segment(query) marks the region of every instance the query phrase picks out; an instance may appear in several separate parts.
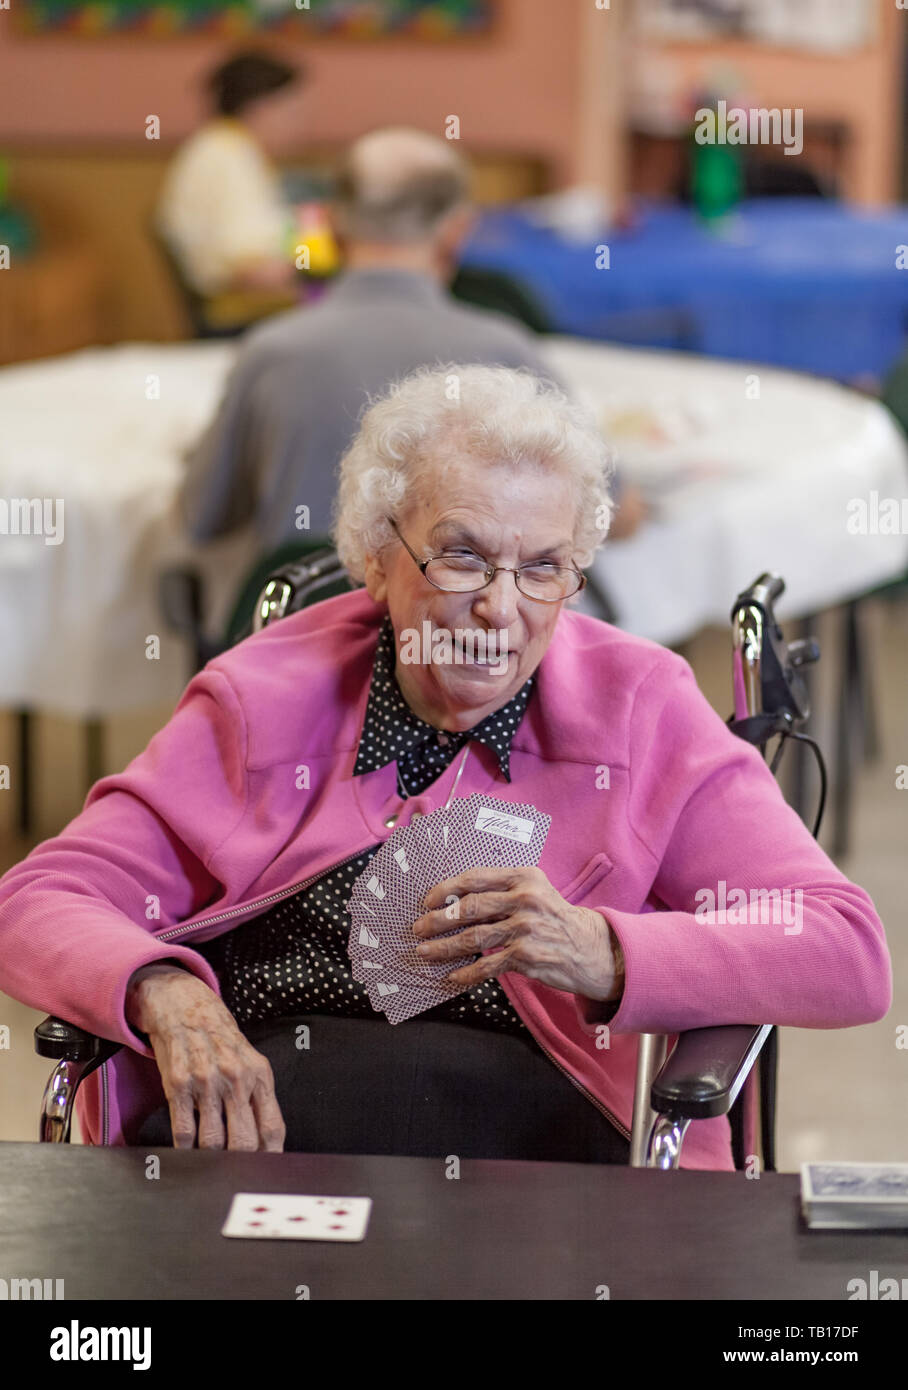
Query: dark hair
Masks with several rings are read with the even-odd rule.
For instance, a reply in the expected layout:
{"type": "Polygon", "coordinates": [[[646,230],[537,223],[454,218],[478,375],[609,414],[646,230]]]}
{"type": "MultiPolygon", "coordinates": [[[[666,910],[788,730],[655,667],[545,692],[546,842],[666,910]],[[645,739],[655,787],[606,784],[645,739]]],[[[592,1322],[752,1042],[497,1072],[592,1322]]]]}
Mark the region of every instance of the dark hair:
{"type": "Polygon", "coordinates": [[[249,104],[304,78],[304,69],[293,67],[265,53],[252,50],[237,54],[210,73],[207,79],[207,85],[212,94],[216,109],[223,115],[236,115],[249,104]]]}

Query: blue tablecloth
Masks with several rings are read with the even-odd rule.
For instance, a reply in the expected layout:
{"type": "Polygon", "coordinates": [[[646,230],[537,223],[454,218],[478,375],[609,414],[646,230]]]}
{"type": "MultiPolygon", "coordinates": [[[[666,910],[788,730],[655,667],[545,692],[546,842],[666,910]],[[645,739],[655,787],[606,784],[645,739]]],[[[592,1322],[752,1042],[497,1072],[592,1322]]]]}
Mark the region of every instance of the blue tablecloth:
{"type": "Polygon", "coordinates": [[[462,255],[463,265],[508,273],[532,293],[551,320],[552,331],[597,339],[672,348],[777,365],[849,380],[862,373],[883,374],[894,363],[908,338],[908,269],[896,269],[897,246],[908,245],[908,208],[860,209],[825,200],[772,198],[743,203],[723,233],[706,228],[685,206],[641,205],[639,225],[629,231],[610,230],[580,245],[532,222],[516,208],[485,212],[462,255]],[[609,269],[596,269],[596,243],[609,246],[609,269]]]}

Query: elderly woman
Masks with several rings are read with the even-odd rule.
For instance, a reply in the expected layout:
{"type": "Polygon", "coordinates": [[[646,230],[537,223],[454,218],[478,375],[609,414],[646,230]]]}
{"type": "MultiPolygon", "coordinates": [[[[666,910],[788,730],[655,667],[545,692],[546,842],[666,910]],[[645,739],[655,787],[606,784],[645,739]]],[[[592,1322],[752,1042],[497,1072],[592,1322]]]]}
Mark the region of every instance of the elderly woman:
{"type": "MultiPolygon", "coordinates": [[[[840,874],[787,806],[760,754],[728,732],[679,656],[570,607],[609,521],[608,455],[592,423],[554,387],[523,371],[456,365],[414,373],[369,407],[343,463],[336,536],[341,558],[361,587],[295,614],[240,643],[193,678],[170,721],[123,773],[95,784],[80,815],[0,882],[0,987],[23,1000],[127,1045],[83,1090],[81,1122],[91,1142],[269,1149],[626,1163],[638,1035],[754,1020],[821,1029],[878,1021],[890,1007],[890,965],[883,930],[868,895],[840,874]],[[436,885],[414,927],[427,960],[474,959],[453,974],[460,993],[395,1027],[374,1010],[347,957],[350,887],[394,828],[445,804],[453,794],[532,804],[552,821],[537,869],[474,868],[436,885]],[[401,659],[404,641],[434,630],[503,636],[506,659],[464,661],[465,637],[449,661],[401,659]],[[728,897],[792,889],[799,909],[780,918],[726,912],[728,897]]],[[[685,1168],[732,1168],[729,1126],[724,1117],[692,1126],[682,1155],[685,1168]]]]}

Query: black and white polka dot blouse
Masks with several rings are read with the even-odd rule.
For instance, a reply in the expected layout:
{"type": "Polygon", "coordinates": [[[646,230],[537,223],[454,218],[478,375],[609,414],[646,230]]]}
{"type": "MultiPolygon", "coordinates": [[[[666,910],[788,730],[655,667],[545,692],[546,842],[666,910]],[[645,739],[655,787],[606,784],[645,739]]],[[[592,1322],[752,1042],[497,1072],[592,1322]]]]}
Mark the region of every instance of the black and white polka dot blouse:
{"type": "MultiPolygon", "coordinates": [[[[304,889],[215,940],[197,947],[218,973],[224,1001],[240,1025],[297,1013],[321,1013],[384,1020],[373,1008],[364,986],[352,979],[347,948],[350,920],[346,907],[354,882],[380,847],[380,842],[349,862],[341,864],[304,889]]],[[[396,759],[399,796],[417,795],[437,779],[468,740],[482,741],[496,752],[504,778],[510,781],[509,758],[511,742],[527,706],[534,684],[533,675],[507,704],[468,731],[441,732],[417,717],[405,702],[396,679],[394,636],[389,617],[381,629],[354,776],[373,771],[396,759]]],[[[513,1033],[526,1029],[498,982],[490,979],[418,1016],[456,1021],[513,1033]]]]}

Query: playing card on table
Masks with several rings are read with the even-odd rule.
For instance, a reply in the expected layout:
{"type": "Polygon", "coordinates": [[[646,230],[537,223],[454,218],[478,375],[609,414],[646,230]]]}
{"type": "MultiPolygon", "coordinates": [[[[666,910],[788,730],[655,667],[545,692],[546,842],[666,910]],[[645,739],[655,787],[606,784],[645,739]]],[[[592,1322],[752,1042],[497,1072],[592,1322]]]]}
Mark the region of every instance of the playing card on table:
{"type": "Polygon", "coordinates": [[[809,1225],[823,1229],[908,1228],[908,1163],[874,1163],[842,1162],[838,1163],[805,1163],[801,1165],[801,1195],[802,1209],[809,1225]]]}
{"type": "Polygon", "coordinates": [[[360,1241],[364,1238],[372,1206],[372,1199],[361,1197],[303,1196],[288,1194],[267,1194],[239,1193],[234,1196],[230,1211],[221,1232],[223,1236],[241,1238],[340,1241],[360,1241]]]}
{"type": "Polygon", "coordinates": [[[908,1163],[808,1163],[802,1164],[802,1192],[806,1200],[843,1201],[890,1201],[908,1203],[908,1163]]]}

